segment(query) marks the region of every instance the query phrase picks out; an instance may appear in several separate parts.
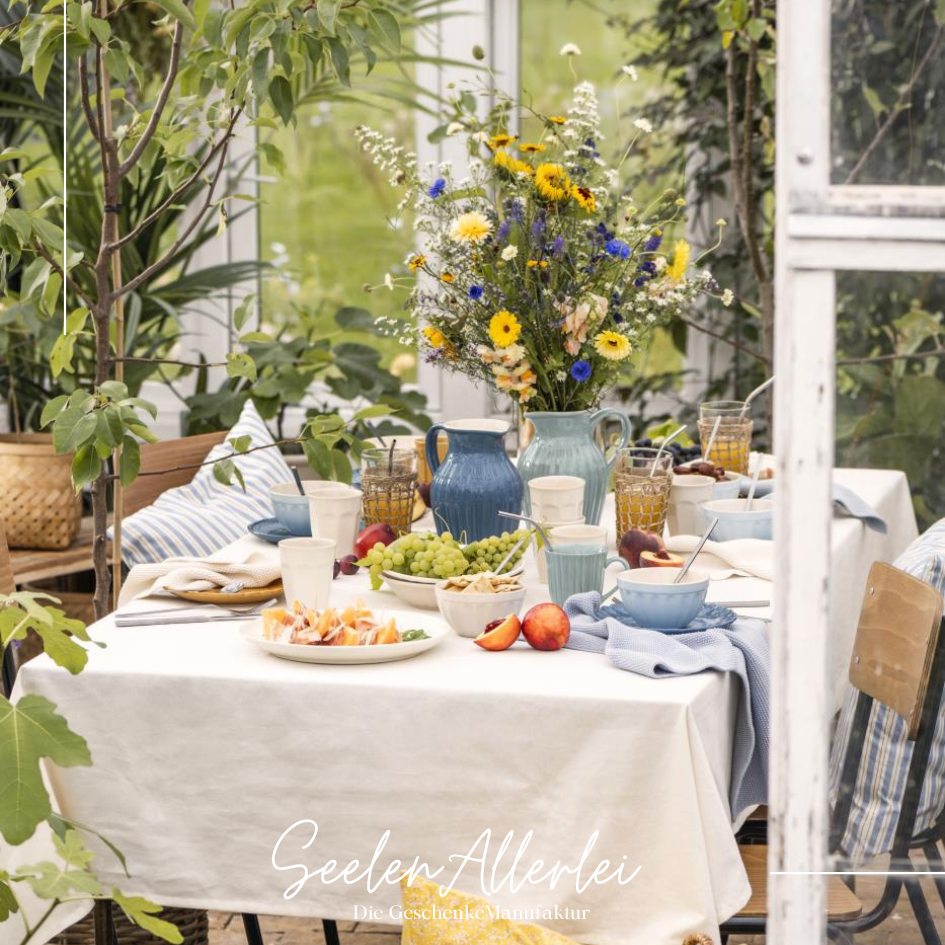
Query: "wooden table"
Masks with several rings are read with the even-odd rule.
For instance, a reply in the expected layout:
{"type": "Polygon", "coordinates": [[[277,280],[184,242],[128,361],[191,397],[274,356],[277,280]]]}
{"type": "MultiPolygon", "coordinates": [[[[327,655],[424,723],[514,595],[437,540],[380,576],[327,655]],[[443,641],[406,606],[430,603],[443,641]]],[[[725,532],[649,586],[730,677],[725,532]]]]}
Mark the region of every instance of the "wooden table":
{"type": "MultiPolygon", "coordinates": [[[[10,549],[10,556],[15,583],[19,586],[41,580],[79,573],[92,569],[92,541],[93,537],[92,518],[89,516],[82,519],[79,535],[68,548],[61,550],[35,549],[10,549]]],[[[109,561],[111,556],[110,543],[109,544],[109,561]]]]}

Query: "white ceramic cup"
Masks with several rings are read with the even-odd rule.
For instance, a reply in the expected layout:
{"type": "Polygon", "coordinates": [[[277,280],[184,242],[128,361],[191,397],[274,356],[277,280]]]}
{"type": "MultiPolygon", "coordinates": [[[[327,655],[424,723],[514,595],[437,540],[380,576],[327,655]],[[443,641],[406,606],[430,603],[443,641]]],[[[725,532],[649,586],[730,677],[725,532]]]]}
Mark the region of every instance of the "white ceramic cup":
{"type": "Polygon", "coordinates": [[[667,515],[667,527],[671,536],[682,535],[701,535],[705,529],[701,503],[712,500],[715,488],[715,480],[711,477],[700,475],[674,475],[671,487],[667,515]]]}
{"type": "MultiPolygon", "coordinates": [[[[544,544],[540,547],[537,538],[533,545],[540,584],[548,584],[547,573],[547,565],[544,544]]],[[[551,531],[557,528],[572,526],[583,526],[585,522],[584,516],[582,516],[572,521],[551,522],[545,521],[541,522],[543,529],[551,542],[551,531]]]]}
{"type": "Polygon", "coordinates": [[[585,481],[579,477],[562,475],[540,477],[530,480],[528,486],[532,517],[542,522],[557,523],[573,523],[584,516],[584,501],[585,481]]]}
{"type": "Polygon", "coordinates": [[[601,546],[607,547],[607,529],[603,526],[588,524],[569,524],[552,527],[548,534],[551,545],[570,544],[601,546]]]}
{"type": "Polygon", "coordinates": [[[320,610],[328,606],[334,573],[335,542],[328,539],[319,538],[295,537],[279,542],[280,563],[286,601],[290,610],[296,600],[311,609],[320,610]]]}
{"type": "Polygon", "coordinates": [[[312,492],[309,496],[310,517],[312,537],[327,539],[334,541],[338,556],[344,556],[352,553],[361,521],[361,491],[347,485],[340,488],[327,488],[312,492]]]}

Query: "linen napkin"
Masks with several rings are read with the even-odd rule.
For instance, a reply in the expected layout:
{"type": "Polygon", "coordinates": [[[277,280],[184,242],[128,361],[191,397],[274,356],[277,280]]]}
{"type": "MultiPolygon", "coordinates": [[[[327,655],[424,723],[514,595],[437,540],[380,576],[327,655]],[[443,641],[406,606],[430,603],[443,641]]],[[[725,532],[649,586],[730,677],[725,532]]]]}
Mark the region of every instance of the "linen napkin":
{"type": "Polygon", "coordinates": [[[179,590],[207,590],[223,586],[234,581],[242,581],[246,587],[263,587],[279,579],[281,575],[280,559],[262,550],[247,550],[245,555],[223,560],[217,557],[205,558],[175,557],[157,563],[137,565],[131,569],[122,587],[119,600],[119,607],[132,600],[156,594],[168,589],[179,590]]]}
{"type": "MultiPolygon", "coordinates": [[[[745,576],[757,577],[769,581],[773,579],[773,542],[760,539],[739,539],[723,542],[707,541],[693,566],[715,580],[745,576]]],[[[694,550],[699,540],[697,536],[677,535],[666,539],[665,545],[668,551],[682,554],[686,556],[694,550]]]]}
{"type": "Polygon", "coordinates": [[[690,633],[669,635],[624,624],[615,615],[602,613],[599,593],[591,592],[570,597],[564,608],[571,622],[571,633],[566,647],[573,649],[604,654],[618,668],[654,678],[689,675],[711,670],[735,673],[741,681],[731,768],[730,805],[733,819],[747,807],[766,803],[770,722],[769,708],[770,654],[766,625],[760,620],[739,618],[729,627],[690,633]]]}

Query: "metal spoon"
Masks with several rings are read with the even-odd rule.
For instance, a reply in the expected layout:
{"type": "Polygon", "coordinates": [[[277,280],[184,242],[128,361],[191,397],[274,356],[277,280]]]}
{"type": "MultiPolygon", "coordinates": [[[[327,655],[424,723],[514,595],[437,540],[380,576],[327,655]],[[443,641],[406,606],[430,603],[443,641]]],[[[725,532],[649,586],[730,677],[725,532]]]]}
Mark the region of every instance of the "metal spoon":
{"type": "Polygon", "coordinates": [[[239,593],[245,586],[245,582],[237,580],[229,583],[220,588],[220,593],[229,594],[239,593]]]}
{"type": "Polygon", "coordinates": [[[649,473],[650,478],[654,476],[660,459],[665,449],[673,439],[686,430],[686,425],[683,425],[668,437],[664,439],[658,450],[649,473]]]}
{"type": "Polygon", "coordinates": [[[754,472],[748,492],[746,504],[744,511],[747,512],[751,511],[753,501],[760,476],[761,468],[761,463],[759,461],[754,472]]]}
{"type": "Polygon", "coordinates": [[[535,527],[547,547],[550,547],[550,541],[542,526],[537,521],[522,514],[499,511],[498,514],[499,516],[515,520],[525,521],[535,527]]]}
{"type": "Polygon", "coordinates": [[[707,529],[672,583],[679,584],[691,567],[703,547],[707,541],[718,522],[717,516],[710,523],[707,529]]]}
{"type": "Polygon", "coordinates": [[[762,384],[750,393],[746,398],[741,413],[742,419],[745,416],[753,399],[771,386],[775,379],[775,375],[773,375],[762,384]]]}
{"type": "Polygon", "coordinates": [[[493,573],[496,575],[502,574],[501,573],[519,549],[528,541],[530,537],[529,535],[524,535],[513,547],[502,561],[495,569],[493,573]]]}

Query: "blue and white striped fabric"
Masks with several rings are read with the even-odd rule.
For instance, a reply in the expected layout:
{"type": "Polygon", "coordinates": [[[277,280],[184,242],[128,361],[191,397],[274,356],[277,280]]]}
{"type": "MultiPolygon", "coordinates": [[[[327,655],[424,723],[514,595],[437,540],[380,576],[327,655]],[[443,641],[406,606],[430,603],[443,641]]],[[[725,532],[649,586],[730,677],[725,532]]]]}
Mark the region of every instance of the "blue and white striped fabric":
{"type": "MultiPolygon", "coordinates": [[[[864,754],[854,792],[850,820],[840,844],[842,852],[856,864],[891,850],[914,743],[907,740],[907,723],[884,704],[874,703],[864,743],[864,754]]],[[[945,518],[923,534],[894,562],[894,566],[924,581],[945,595],[945,518]]],[[[919,833],[931,826],[945,805],[945,712],[938,719],[933,746],[922,789],[916,829],[919,833]]],[[[831,761],[831,802],[835,802],[838,794],[843,760],[850,733],[857,693],[852,686],[841,713],[831,761]]]]}
{"type": "Polygon", "coordinates": [[[572,623],[567,648],[606,654],[615,667],[654,678],[687,675],[713,670],[735,673],[741,681],[731,768],[730,802],[733,821],[745,808],[766,803],[768,777],[770,653],[767,626],[761,620],[739,619],[730,627],[691,633],[669,635],[621,623],[614,612],[600,606],[600,594],[592,592],[569,597],[564,608],[572,623]]]}
{"type": "MultiPolygon", "coordinates": [[[[151,505],[130,516],[122,522],[122,559],[128,567],[143,563],[152,563],[179,556],[205,557],[246,534],[248,523],[273,516],[268,490],[274,485],[292,480],[291,471],[276,447],[233,458],[245,481],[245,494],[237,483],[227,487],[214,478],[211,465],[201,467],[190,484],[168,490],[151,505]]],[[[271,434],[251,401],[247,401],[229,437],[250,436],[252,447],[274,443],[271,434]]],[[[218,460],[233,455],[232,447],[226,442],[213,448],[206,460],[218,460]]]]}

